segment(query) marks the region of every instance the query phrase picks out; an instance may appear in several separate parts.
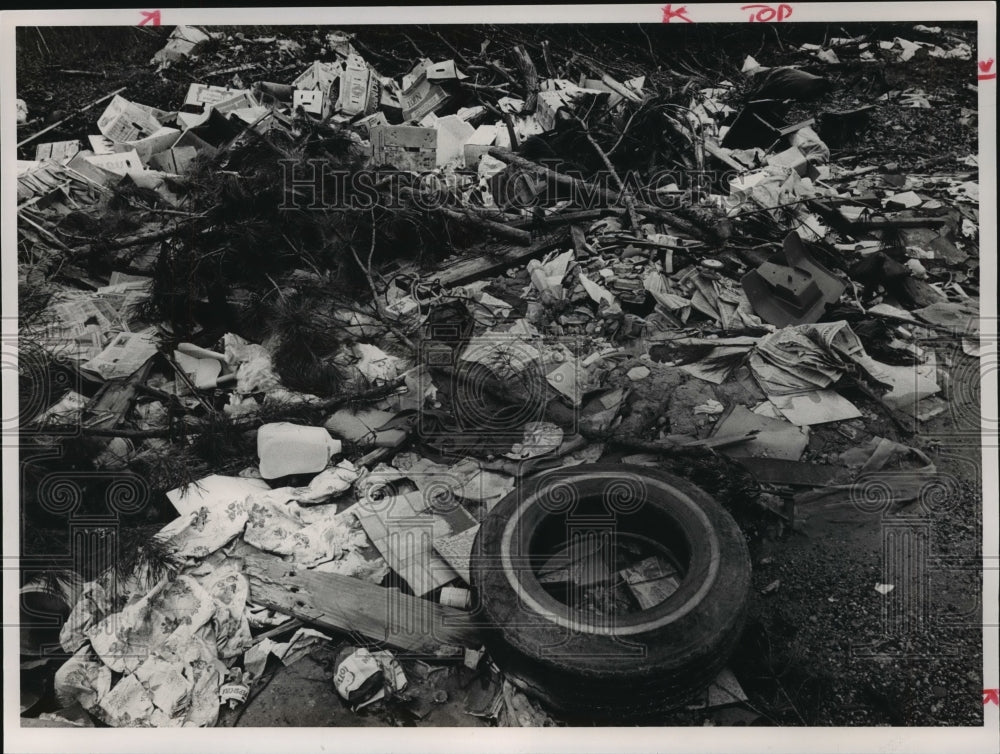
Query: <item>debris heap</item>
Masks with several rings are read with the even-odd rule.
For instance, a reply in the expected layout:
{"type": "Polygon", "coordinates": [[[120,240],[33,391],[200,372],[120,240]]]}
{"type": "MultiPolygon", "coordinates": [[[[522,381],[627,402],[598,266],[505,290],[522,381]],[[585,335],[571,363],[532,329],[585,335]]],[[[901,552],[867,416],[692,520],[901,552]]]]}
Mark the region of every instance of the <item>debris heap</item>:
{"type": "MultiPolygon", "coordinates": [[[[275,662],[290,663],[313,646],[349,638],[337,657],[335,687],[352,708],[395,702],[421,720],[448,696],[426,679],[439,663],[491,678],[469,695],[468,712],[511,725],[553,724],[550,715],[492,669],[471,616],[470,555],[482,517],[532,473],[605,459],[668,468],[707,488],[753,533],[766,526],[793,527],[796,509],[832,495],[882,494],[884,505],[912,500],[937,471],[927,455],[906,442],[920,424],[946,411],[950,360],[979,353],[977,162],[972,154],[945,170],[916,170],[852,152],[882,110],[934,107],[923,90],[892,91],[817,105],[844,84],[835,67],[847,59],[972,58],[968,43],[919,26],[924,42],[857,37],[804,45],[771,67],[750,58],[729,76],[664,70],[626,75],[583,54],[559,55],[545,41],[421,59],[400,72],[399,56],[337,30],[300,42],[177,26],[150,64],[163,71],[222,63],[226,84],[191,83],[181,103],[141,102],[118,90],[89,104],[93,128],[76,139],[46,142],[41,131],[17,145],[35,153],[17,164],[22,383],[33,381],[22,412],[22,453],[62,446],[62,460],[29,460],[21,494],[24,517],[38,532],[57,528],[59,495],[44,482],[65,471],[80,516],[110,505],[123,531],[91,536],[96,555],[89,570],[39,588],[63,606],[55,689],[60,701],[112,726],[214,725],[245,702],[275,662]],[[405,631],[387,611],[387,590],[434,631],[405,631]],[[248,49],[274,65],[224,65],[227,56],[248,49]]],[[[585,609],[610,614],[654,606],[678,587],[677,572],[663,560],[648,558],[610,568],[585,590],[585,609]]],[[[542,569],[551,582],[593,572],[592,552],[566,569],[542,569]]],[[[726,670],[696,706],[743,691],[726,670]]],[[[46,658],[40,640],[25,655],[46,658]]]]}

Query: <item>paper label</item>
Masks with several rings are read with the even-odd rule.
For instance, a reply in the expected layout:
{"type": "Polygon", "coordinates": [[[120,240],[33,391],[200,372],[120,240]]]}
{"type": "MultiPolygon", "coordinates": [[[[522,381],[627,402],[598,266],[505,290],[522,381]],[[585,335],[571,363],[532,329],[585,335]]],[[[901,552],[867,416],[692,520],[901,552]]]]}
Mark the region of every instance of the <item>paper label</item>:
{"type": "Polygon", "coordinates": [[[223,703],[233,700],[242,704],[247,700],[250,688],[244,684],[232,683],[223,685],[220,690],[220,696],[223,703]]]}
{"type": "Polygon", "coordinates": [[[103,135],[116,142],[129,142],[151,135],[160,129],[161,125],[150,112],[116,94],[98,121],[98,127],[103,135]]]}

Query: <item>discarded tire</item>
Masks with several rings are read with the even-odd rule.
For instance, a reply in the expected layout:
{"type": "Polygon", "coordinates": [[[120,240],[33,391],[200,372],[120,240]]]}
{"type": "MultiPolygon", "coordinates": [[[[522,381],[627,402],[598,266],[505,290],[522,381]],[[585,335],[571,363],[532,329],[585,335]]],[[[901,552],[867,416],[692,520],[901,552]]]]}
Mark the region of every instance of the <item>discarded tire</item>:
{"type": "Polygon", "coordinates": [[[750,561],[744,537],[731,516],[703,491],[672,475],[644,467],[596,464],[556,470],[536,477],[502,500],[484,520],[472,551],[471,574],[486,628],[486,645],[497,665],[524,690],[569,718],[637,721],[681,705],[713,680],[735,647],[744,623],[750,583],[750,561]],[[539,579],[538,571],[559,547],[590,539],[593,551],[618,557],[626,548],[658,547],[679,566],[676,590],[657,605],[627,613],[601,614],[555,598],[539,579]]]}

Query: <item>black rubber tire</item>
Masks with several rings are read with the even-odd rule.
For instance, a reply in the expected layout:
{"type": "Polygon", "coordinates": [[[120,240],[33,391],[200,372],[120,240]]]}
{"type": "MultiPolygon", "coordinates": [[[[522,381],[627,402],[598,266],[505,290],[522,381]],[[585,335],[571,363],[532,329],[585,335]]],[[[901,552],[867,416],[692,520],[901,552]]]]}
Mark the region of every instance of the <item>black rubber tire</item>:
{"type": "Polygon", "coordinates": [[[499,502],[482,523],[472,552],[471,575],[484,628],[484,641],[493,660],[519,687],[571,721],[638,722],[682,705],[710,683],[726,663],[742,632],[748,603],[751,569],[745,538],[732,517],[706,493],[682,479],[651,468],[625,465],[588,464],[549,471],[530,480],[499,502]],[[603,624],[556,601],[538,582],[532,569],[539,561],[537,539],[552,526],[591,526],[642,532],[684,552],[687,568],[678,590],[659,605],[603,624]]]}

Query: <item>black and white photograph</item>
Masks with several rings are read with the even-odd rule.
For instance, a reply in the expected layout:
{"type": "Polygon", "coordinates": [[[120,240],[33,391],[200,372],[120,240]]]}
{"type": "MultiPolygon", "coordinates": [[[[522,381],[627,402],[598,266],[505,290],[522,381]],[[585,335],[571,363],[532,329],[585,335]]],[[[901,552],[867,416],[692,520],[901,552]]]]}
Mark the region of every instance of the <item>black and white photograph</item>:
{"type": "Polygon", "coordinates": [[[107,728],[156,729],[160,747],[376,750],[350,738],[378,728],[386,750],[638,750],[873,750],[996,751],[998,730],[995,7],[990,3],[871,4],[792,4],[321,9],[24,11],[3,14],[3,491],[5,751],[161,751],[139,737],[131,748],[107,728]]]}

